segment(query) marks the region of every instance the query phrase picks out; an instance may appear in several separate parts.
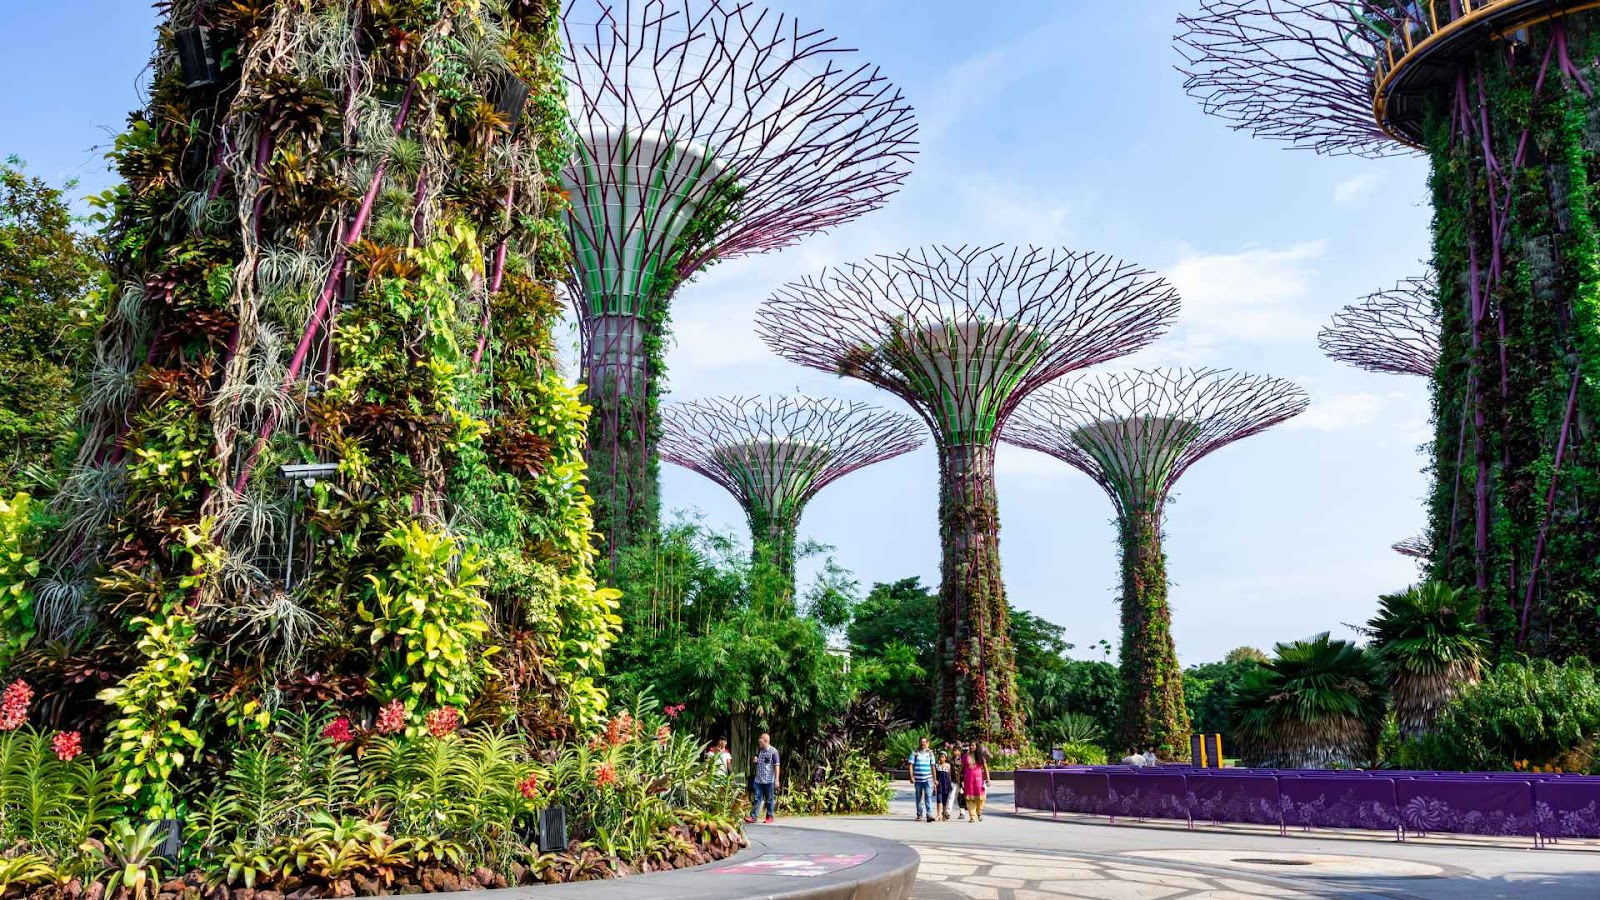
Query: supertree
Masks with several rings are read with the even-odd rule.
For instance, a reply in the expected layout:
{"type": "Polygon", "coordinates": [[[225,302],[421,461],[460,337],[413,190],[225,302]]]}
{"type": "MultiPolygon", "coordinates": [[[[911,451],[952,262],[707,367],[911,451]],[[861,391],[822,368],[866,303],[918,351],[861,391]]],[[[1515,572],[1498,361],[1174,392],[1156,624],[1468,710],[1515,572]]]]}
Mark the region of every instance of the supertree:
{"type": "Polygon", "coordinates": [[[1600,411],[1600,243],[1595,226],[1595,154],[1600,145],[1593,81],[1600,52],[1600,15],[1584,0],[1201,0],[1203,12],[1180,20],[1189,92],[1240,130],[1330,154],[1426,154],[1432,165],[1433,263],[1441,328],[1440,361],[1433,378],[1434,434],[1430,507],[1430,576],[1483,594],[1483,614],[1500,648],[1560,657],[1598,652],[1588,610],[1599,591],[1600,439],[1582,424],[1600,411]]]}
{"type": "Polygon", "coordinates": [[[661,454],[666,460],[704,475],[731,492],[745,510],[750,525],[755,559],[772,563],[793,582],[797,527],[807,503],[826,486],[855,471],[914,450],[925,442],[920,425],[911,417],[865,404],[802,396],[712,398],[670,405],[664,409],[661,454]]]}
{"type": "Polygon", "coordinates": [[[1420,560],[1426,560],[1431,556],[1432,548],[1426,535],[1415,535],[1392,544],[1392,549],[1396,552],[1407,557],[1420,560]]]}
{"type": "Polygon", "coordinates": [[[598,527],[612,555],[655,529],[659,510],[658,407],[671,300],[681,284],[714,261],[781,248],[882,206],[910,172],[916,128],[911,109],[895,86],[833,37],[741,0],[570,0],[565,23],[570,109],[579,152],[562,177],[573,202],[566,222],[575,254],[570,283],[582,336],[581,377],[590,407],[590,477],[598,527]]]}
{"type": "Polygon", "coordinates": [[[1016,744],[1024,734],[998,547],[998,511],[993,460],[1000,429],[1020,399],[1056,377],[1142,349],[1166,331],[1178,311],[1178,294],[1160,277],[1104,255],[1063,250],[966,246],[926,248],[838,267],[781,288],[758,313],[758,332],[778,354],[812,368],[866,381],[901,397],[921,415],[933,432],[940,463],[941,589],[935,727],[941,735],[1016,744]]]}
{"type": "Polygon", "coordinates": [[[1043,388],[1021,404],[1002,434],[1006,442],[1049,454],[1088,474],[1108,493],[1117,510],[1122,561],[1121,739],[1130,748],[1158,747],[1164,754],[1178,754],[1188,745],[1189,721],[1171,626],[1163,532],[1166,503],[1177,480],[1196,462],[1218,449],[1291,418],[1306,409],[1309,399],[1299,387],[1279,379],[1221,370],[1149,370],[1085,377],[1043,388]]]}
{"type": "Polygon", "coordinates": [[[1319,347],[1331,358],[1371,372],[1433,377],[1440,359],[1440,325],[1432,304],[1439,287],[1430,276],[1405,279],[1390,290],[1374,293],[1339,311],[1319,333],[1319,347]]]}
{"type": "Polygon", "coordinates": [[[243,731],[271,732],[273,715],[332,703],[357,720],[397,702],[413,726],[440,707],[464,708],[487,693],[497,715],[544,734],[603,715],[600,657],[614,630],[613,599],[594,585],[589,502],[582,489],[582,403],[560,374],[551,327],[560,320],[554,297],[566,268],[557,173],[569,157],[556,0],[484,4],[166,0],[150,69],[149,102],[116,140],[113,157],[124,184],[107,195],[108,281],[83,401],[79,457],[57,498],[62,523],[33,588],[40,614],[11,670],[40,686],[48,725],[102,733],[121,795],[144,816],[169,816],[197,761],[221,757],[243,731]],[[489,339],[484,321],[516,323],[489,339]]]}

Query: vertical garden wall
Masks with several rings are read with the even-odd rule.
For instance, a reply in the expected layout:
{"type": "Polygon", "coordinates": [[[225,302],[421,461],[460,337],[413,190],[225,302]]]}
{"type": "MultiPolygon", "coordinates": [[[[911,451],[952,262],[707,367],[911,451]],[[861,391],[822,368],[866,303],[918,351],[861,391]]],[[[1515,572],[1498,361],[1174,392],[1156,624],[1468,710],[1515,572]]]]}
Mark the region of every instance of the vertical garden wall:
{"type": "Polygon", "coordinates": [[[1593,194],[1600,146],[1600,106],[1592,95],[1599,82],[1600,16],[1579,12],[1488,43],[1431,102],[1426,128],[1434,206],[1434,264],[1439,277],[1438,312],[1443,321],[1443,357],[1435,387],[1434,489],[1431,502],[1434,577],[1482,593],[1487,623],[1499,648],[1557,657],[1594,656],[1600,616],[1600,449],[1592,420],[1600,394],[1600,274],[1593,194]]]}
{"type": "Polygon", "coordinates": [[[40,688],[44,717],[106,737],[124,791],[150,811],[171,811],[175,787],[218,740],[269,728],[277,709],[328,702],[361,723],[397,703],[415,728],[429,711],[453,707],[471,721],[516,722],[537,735],[561,732],[599,716],[605,700],[593,683],[615,625],[612,594],[594,587],[583,452],[586,410],[556,368],[551,328],[560,314],[554,288],[568,267],[557,174],[569,155],[556,0],[283,0],[228,4],[177,0],[165,5],[146,108],[133,115],[112,156],[124,183],[102,198],[115,290],[106,296],[81,418],[83,449],[57,503],[65,524],[30,588],[38,631],[12,668],[40,688]]]}

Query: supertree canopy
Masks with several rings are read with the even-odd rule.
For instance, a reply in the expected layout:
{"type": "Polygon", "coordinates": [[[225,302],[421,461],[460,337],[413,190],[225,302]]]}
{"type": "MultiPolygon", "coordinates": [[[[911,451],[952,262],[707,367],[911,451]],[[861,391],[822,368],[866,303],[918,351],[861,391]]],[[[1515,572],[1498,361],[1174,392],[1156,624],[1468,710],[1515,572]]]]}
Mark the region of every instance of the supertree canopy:
{"type": "Polygon", "coordinates": [[[1156,370],[1083,377],[1041,389],[1022,403],[1003,431],[1005,441],[1052,455],[1088,474],[1107,491],[1117,509],[1122,557],[1121,740],[1129,748],[1157,748],[1165,755],[1181,754],[1187,746],[1190,724],[1171,627],[1165,552],[1162,545],[1165,504],[1175,483],[1194,463],[1218,449],[1301,413],[1309,402],[1301,388],[1280,379],[1216,370],[1156,370]]]}
{"type": "Polygon", "coordinates": [[[1433,263],[1441,328],[1439,365],[1433,375],[1434,437],[1430,510],[1430,577],[1480,591],[1487,623],[1499,648],[1552,656],[1600,656],[1591,619],[1600,588],[1600,435],[1583,424],[1600,412],[1600,239],[1595,226],[1599,104],[1594,95],[1600,49],[1600,12],[1588,0],[1202,0],[1203,11],[1179,21],[1189,89],[1213,113],[1254,134],[1330,153],[1428,155],[1434,208],[1433,263]]]}
{"type": "Polygon", "coordinates": [[[1440,360],[1440,325],[1432,303],[1439,288],[1432,278],[1424,276],[1403,280],[1394,289],[1373,294],[1337,313],[1319,334],[1319,346],[1327,356],[1371,372],[1433,376],[1440,360]]]}
{"type": "Polygon", "coordinates": [[[578,153],[562,177],[572,202],[566,225],[575,251],[570,285],[582,331],[582,377],[592,409],[589,456],[597,524],[612,553],[655,528],[659,504],[659,464],[653,446],[660,428],[657,404],[671,299],[680,285],[713,261],[780,248],[884,205],[911,170],[916,127],[910,106],[880,72],[832,37],[740,0],[570,0],[566,11],[567,75],[578,153]]]}
{"type": "Polygon", "coordinates": [[[1139,350],[1163,334],[1177,314],[1178,295],[1161,277],[1100,254],[1032,248],[934,247],[839,267],[779,289],[758,314],[758,332],[775,351],[806,366],[866,381],[900,396],[925,419],[934,436],[940,461],[941,600],[934,725],[939,733],[1015,746],[1023,732],[999,553],[994,461],[998,431],[1020,399],[1056,377],[1139,350]]]}
{"type": "Polygon", "coordinates": [[[803,396],[712,398],[670,405],[663,412],[662,458],[706,476],[732,493],[748,516],[756,558],[769,560],[792,579],[797,527],[806,505],[822,488],[855,471],[914,450],[925,442],[921,428],[913,418],[863,404],[803,396]]]}

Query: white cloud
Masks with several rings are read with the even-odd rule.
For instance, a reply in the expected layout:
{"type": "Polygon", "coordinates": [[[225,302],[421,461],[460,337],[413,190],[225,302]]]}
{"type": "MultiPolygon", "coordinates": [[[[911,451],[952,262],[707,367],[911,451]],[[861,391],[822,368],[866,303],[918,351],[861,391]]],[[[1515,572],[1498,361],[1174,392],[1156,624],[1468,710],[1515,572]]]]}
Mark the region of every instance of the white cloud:
{"type": "Polygon", "coordinates": [[[1379,396],[1371,393],[1348,393],[1313,398],[1309,409],[1287,423],[1287,427],[1331,432],[1364,427],[1375,422],[1383,406],[1383,401],[1379,396]]]}
{"type": "Polygon", "coordinates": [[[1379,183],[1379,177],[1373,173],[1363,173],[1341,181],[1335,187],[1333,193],[1333,202],[1335,206],[1345,209],[1357,206],[1375,193],[1379,183]]]}
{"type": "Polygon", "coordinates": [[[1178,290],[1183,302],[1178,323],[1171,336],[1139,356],[1140,365],[1197,365],[1215,362],[1222,344],[1296,343],[1314,341],[1320,315],[1309,302],[1317,265],[1327,249],[1323,241],[1313,241],[1282,248],[1253,247],[1234,253],[1206,253],[1181,244],[1176,261],[1161,269],[1178,290]]]}

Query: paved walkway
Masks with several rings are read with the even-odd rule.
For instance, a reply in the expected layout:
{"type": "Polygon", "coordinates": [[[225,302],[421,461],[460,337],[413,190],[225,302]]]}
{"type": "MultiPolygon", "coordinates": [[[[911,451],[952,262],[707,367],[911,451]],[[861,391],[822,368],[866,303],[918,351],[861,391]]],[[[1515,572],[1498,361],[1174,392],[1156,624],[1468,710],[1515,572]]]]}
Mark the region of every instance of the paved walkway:
{"type": "Polygon", "coordinates": [[[890,816],[783,820],[785,825],[851,832],[902,841],[916,847],[923,860],[914,896],[923,900],[1053,900],[1070,897],[1097,898],[1412,898],[1428,900],[1472,900],[1515,897],[1524,900],[1593,900],[1600,897],[1600,848],[1543,850],[1437,842],[1401,844],[1381,837],[1291,836],[1226,829],[1111,825],[1085,821],[1053,821],[1046,815],[1013,815],[1010,784],[995,783],[989,812],[982,823],[959,821],[930,824],[913,821],[909,785],[902,782],[890,816]]]}

